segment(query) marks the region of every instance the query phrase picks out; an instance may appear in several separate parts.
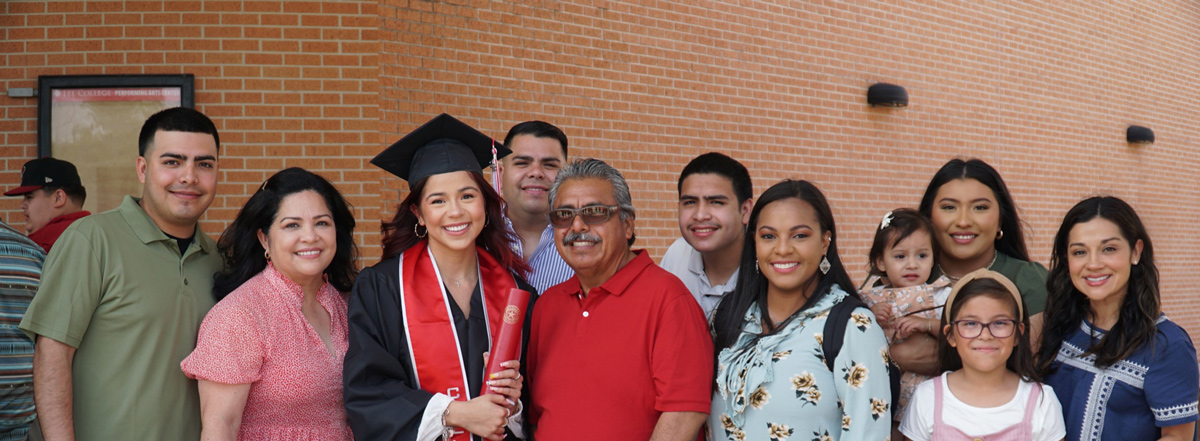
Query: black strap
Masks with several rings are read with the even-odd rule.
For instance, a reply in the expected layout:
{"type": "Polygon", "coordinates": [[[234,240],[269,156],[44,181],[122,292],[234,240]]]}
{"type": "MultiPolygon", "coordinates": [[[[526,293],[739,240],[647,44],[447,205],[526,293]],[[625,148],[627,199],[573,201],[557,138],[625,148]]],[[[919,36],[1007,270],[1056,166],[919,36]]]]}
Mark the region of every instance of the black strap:
{"type": "Polygon", "coordinates": [[[858,297],[854,295],[848,295],[832,307],[824,327],[822,346],[822,350],[825,356],[825,363],[830,371],[834,372],[834,362],[843,344],[848,322],[854,310],[859,307],[866,308],[866,304],[858,297]]]}
{"type": "MultiPolygon", "coordinates": [[[[823,332],[822,350],[825,356],[825,364],[830,371],[834,373],[834,363],[843,345],[848,324],[854,310],[860,307],[867,308],[866,304],[857,295],[849,294],[831,308],[823,332]]],[[[889,359],[887,364],[891,396],[891,404],[890,409],[894,411],[899,399],[900,391],[900,371],[897,365],[889,359]]]]}

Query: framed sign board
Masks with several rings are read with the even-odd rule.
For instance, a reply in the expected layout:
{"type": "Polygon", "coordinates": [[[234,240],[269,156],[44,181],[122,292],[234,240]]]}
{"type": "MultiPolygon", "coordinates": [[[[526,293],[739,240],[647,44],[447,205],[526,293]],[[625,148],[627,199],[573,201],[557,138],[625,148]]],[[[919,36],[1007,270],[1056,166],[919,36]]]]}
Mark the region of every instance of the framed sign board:
{"type": "Polygon", "coordinates": [[[39,76],[38,135],[39,157],[52,157],[75,163],[88,196],[83,209],[96,213],[115,208],[126,194],[140,197],[142,188],[136,175],[137,141],[142,124],[149,116],[161,110],[174,107],[194,108],[194,77],[190,74],[175,75],[106,75],[84,76],[39,76]]]}

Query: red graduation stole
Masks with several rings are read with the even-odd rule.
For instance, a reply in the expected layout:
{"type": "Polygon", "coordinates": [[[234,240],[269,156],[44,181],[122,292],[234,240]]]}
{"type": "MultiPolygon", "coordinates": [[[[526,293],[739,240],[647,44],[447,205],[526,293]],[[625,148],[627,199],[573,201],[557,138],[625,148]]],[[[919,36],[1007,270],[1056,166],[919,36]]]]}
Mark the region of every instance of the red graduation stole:
{"type": "MultiPolygon", "coordinates": [[[[466,401],[476,394],[471,392],[461,350],[461,346],[452,317],[448,301],[452,301],[425,241],[420,241],[401,254],[400,267],[400,299],[403,306],[403,320],[414,370],[417,374],[417,387],[428,392],[445,394],[456,400],[466,401]]],[[[508,290],[517,286],[513,276],[482,248],[477,246],[479,281],[483,288],[484,313],[487,322],[489,346],[494,335],[498,335],[502,323],[508,290]]],[[[470,440],[470,433],[458,430],[452,440],[470,440]]]]}

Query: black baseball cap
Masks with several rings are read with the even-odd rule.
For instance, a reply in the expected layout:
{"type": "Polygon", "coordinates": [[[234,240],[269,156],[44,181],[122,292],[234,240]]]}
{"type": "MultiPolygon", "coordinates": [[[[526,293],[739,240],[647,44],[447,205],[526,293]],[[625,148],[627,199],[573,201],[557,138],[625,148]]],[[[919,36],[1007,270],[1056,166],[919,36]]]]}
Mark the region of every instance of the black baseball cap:
{"type": "Polygon", "coordinates": [[[491,164],[493,157],[499,159],[511,153],[505,146],[470,126],[447,114],[443,113],[429,121],[391,145],[372,159],[371,163],[411,183],[417,182],[429,176],[459,171],[468,171],[478,173],[491,164]]]}
{"type": "Polygon", "coordinates": [[[48,157],[31,160],[22,167],[20,186],[4,193],[5,196],[20,196],[47,186],[59,187],[64,186],[75,186],[82,185],[76,167],[71,163],[66,161],[48,157]]]}

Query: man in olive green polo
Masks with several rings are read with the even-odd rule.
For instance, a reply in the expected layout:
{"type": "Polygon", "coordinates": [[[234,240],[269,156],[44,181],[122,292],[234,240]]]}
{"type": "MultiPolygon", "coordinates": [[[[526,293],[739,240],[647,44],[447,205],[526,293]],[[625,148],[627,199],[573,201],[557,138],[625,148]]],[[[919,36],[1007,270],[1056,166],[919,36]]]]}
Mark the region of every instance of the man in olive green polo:
{"type": "Polygon", "coordinates": [[[215,301],[211,293],[213,275],[223,265],[215,244],[196,224],[213,200],[217,184],[219,137],[211,120],[196,110],[174,107],[152,115],[141,129],[136,170],[143,187],[142,199],[127,196],[117,209],[80,219],[65,230],[46,260],[41,285],[19,327],[36,341],[34,360],[34,395],[42,430],[47,441],[72,440],[199,440],[201,426],[199,400],[196,382],[185,377],[178,364],[194,348],[200,323],[215,301]]]}

